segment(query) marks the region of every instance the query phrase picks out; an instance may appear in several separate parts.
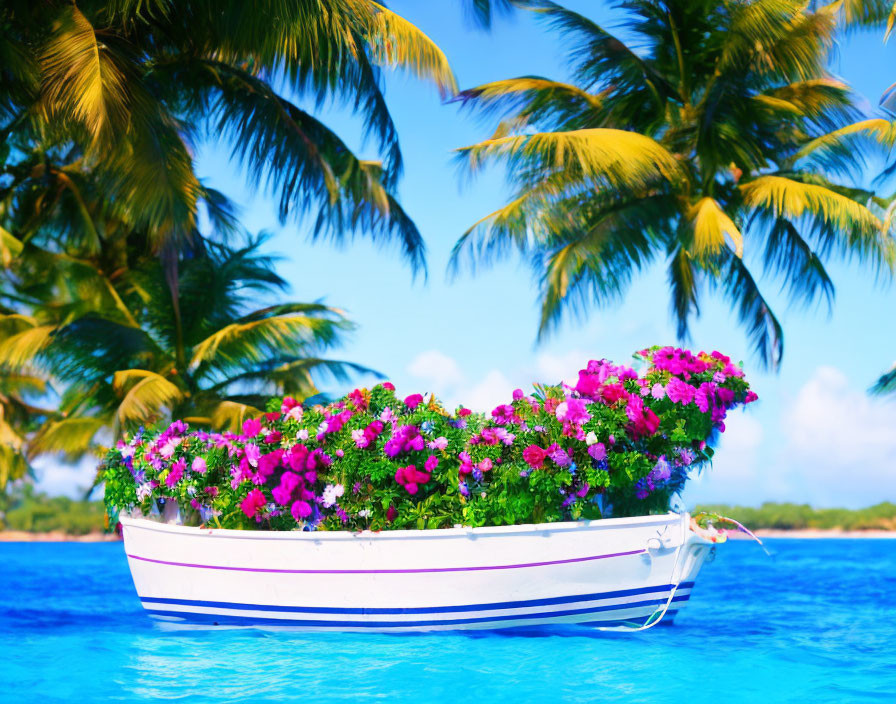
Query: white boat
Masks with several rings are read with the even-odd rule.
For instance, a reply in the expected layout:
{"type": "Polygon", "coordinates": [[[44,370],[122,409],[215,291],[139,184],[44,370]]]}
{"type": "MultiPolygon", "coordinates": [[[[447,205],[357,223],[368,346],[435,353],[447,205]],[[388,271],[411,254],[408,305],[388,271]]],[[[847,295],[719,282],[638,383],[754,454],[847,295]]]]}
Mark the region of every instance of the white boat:
{"type": "Polygon", "coordinates": [[[669,623],[688,601],[698,572],[715,545],[691,530],[689,514],[662,515],[533,525],[370,532],[287,532],[215,529],[179,526],[142,518],[121,517],[124,544],[136,589],[144,608],[153,618],[176,623],[320,630],[389,632],[527,628],[576,623],[603,629],[647,629],[659,623],[669,623]]]}

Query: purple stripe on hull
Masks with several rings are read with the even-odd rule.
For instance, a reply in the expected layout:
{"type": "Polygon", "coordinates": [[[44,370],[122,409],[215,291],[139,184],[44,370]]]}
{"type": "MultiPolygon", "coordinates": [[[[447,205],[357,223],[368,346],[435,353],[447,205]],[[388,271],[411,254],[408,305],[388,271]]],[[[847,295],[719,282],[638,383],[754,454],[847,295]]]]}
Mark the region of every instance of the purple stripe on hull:
{"type": "Polygon", "coordinates": [[[157,564],[202,569],[267,573],[292,574],[392,574],[433,573],[501,570],[540,567],[584,562],[647,553],[646,549],[639,549],[625,552],[541,562],[504,565],[461,567],[395,569],[360,569],[338,570],[289,569],[257,568],[183,563],[154,559],[131,554],[127,554],[128,558],[157,564]]]}

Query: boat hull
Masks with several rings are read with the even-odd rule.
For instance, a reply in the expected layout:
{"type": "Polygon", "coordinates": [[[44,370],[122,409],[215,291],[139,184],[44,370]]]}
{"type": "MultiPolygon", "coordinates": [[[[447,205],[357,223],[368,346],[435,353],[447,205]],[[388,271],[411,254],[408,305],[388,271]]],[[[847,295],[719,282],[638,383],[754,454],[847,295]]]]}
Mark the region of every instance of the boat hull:
{"type": "Polygon", "coordinates": [[[124,545],[137,592],[146,611],[154,618],[171,623],[318,630],[401,632],[413,631],[527,628],[578,623],[600,628],[641,628],[670,621],[689,599],[695,579],[713,544],[688,530],[689,515],[671,515],[536,525],[377,532],[277,532],[198,529],[137,518],[122,518],[124,545]]]}

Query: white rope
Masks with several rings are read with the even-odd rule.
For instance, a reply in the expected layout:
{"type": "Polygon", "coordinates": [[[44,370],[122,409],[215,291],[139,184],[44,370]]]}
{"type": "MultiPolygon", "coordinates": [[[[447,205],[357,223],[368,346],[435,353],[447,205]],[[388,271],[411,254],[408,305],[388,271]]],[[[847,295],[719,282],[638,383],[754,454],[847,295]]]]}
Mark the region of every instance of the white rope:
{"type": "MultiPolygon", "coordinates": [[[[647,630],[653,627],[662,621],[666,614],[682,581],[680,574],[679,579],[672,587],[665,604],[658,608],[648,616],[644,623],[639,626],[634,626],[626,625],[597,627],[597,630],[613,632],[613,631],[636,632],[647,630]]],[[[683,535],[681,544],[678,550],[669,580],[670,584],[675,576],[681,556],[685,552],[688,527],[684,518],[681,522],[683,535]]]]}

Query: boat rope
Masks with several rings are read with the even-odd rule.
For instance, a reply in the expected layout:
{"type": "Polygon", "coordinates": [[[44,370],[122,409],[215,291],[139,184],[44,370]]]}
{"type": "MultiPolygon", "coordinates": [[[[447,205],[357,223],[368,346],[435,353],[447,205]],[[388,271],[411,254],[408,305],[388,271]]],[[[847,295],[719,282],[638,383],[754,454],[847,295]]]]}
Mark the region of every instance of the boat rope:
{"type": "MultiPolygon", "coordinates": [[[[672,586],[669,595],[664,604],[649,615],[642,625],[626,624],[618,626],[609,626],[597,627],[597,630],[611,632],[615,631],[634,632],[648,630],[662,621],[668,610],[682,581],[680,573],[677,580],[672,586]]],[[[677,552],[669,580],[670,585],[676,575],[681,557],[686,551],[688,524],[682,519],[682,542],[677,552]]]]}

